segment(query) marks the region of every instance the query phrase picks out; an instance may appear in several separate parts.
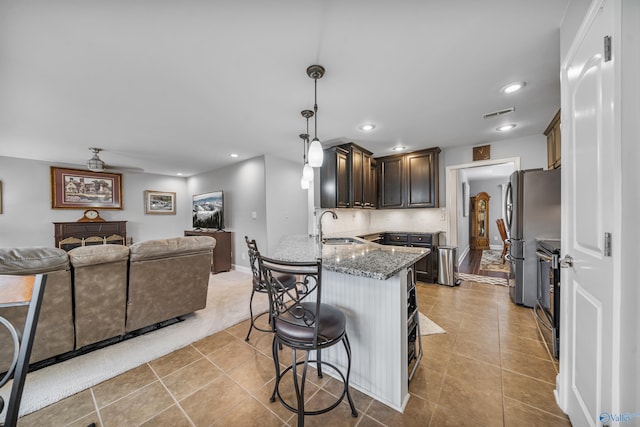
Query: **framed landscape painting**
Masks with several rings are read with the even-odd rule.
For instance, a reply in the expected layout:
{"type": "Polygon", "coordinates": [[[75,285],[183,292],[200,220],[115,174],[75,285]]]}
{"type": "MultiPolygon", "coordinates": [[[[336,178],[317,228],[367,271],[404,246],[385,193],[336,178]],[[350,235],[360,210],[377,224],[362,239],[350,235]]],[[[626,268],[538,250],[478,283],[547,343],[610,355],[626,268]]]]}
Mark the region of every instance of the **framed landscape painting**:
{"type": "Polygon", "coordinates": [[[145,214],[176,214],[176,192],[165,192],[148,190],[144,192],[145,208],[145,214]]]}
{"type": "Polygon", "coordinates": [[[87,208],[114,209],[123,209],[122,200],[122,181],[121,174],[113,173],[95,172],[55,167],[51,167],[51,187],[52,209],[83,209],[87,208]]]}

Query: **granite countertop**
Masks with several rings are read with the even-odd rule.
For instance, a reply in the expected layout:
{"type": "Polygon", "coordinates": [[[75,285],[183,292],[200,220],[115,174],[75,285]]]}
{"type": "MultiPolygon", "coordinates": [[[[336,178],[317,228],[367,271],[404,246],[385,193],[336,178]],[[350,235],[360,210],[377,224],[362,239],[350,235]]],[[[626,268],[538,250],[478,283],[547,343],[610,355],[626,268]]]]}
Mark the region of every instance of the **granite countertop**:
{"type": "MultiPolygon", "coordinates": [[[[358,238],[353,239],[362,243],[356,244],[340,244],[322,245],[322,257],[323,267],[328,270],[352,275],[384,280],[388,279],[403,269],[413,264],[430,253],[429,249],[424,248],[393,246],[387,246],[369,242],[358,238]]],[[[319,250],[314,238],[304,235],[291,235],[283,238],[271,255],[272,258],[293,262],[312,261],[318,258],[319,250]]]]}

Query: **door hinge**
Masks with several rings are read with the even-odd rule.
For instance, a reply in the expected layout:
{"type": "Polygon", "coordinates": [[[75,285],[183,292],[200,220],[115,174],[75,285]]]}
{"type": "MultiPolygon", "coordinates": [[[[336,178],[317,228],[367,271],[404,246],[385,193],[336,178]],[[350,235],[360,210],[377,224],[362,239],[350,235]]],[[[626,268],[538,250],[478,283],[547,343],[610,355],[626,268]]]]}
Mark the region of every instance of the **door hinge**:
{"type": "Polygon", "coordinates": [[[612,53],[611,36],[605,36],[604,39],[604,58],[605,62],[607,62],[611,60],[612,53]]]}
{"type": "Polygon", "coordinates": [[[612,239],[611,233],[605,231],[604,236],[604,256],[610,257],[611,255],[611,237],[612,239]]]}

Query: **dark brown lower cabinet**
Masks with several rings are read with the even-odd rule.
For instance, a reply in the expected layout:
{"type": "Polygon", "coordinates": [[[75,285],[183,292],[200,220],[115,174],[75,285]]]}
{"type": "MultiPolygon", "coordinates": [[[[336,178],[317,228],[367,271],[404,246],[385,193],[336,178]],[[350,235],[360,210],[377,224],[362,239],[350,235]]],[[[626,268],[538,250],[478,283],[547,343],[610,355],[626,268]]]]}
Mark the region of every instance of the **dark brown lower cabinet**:
{"type": "Polygon", "coordinates": [[[419,247],[431,250],[430,254],[418,261],[415,265],[415,275],[417,280],[431,283],[435,283],[437,279],[437,253],[436,249],[439,244],[439,233],[406,233],[388,232],[384,234],[383,243],[389,245],[419,247]]]}

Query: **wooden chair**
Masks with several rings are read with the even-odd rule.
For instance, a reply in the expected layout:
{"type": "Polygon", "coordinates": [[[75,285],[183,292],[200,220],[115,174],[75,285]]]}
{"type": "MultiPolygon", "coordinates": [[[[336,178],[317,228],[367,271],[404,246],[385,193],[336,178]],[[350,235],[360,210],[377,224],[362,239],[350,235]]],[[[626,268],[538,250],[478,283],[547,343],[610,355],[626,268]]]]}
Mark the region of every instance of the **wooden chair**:
{"type": "Polygon", "coordinates": [[[501,256],[502,262],[504,265],[505,261],[505,255],[507,254],[510,244],[505,225],[504,220],[501,218],[495,220],[503,243],[503,250],[501,256]]]}

